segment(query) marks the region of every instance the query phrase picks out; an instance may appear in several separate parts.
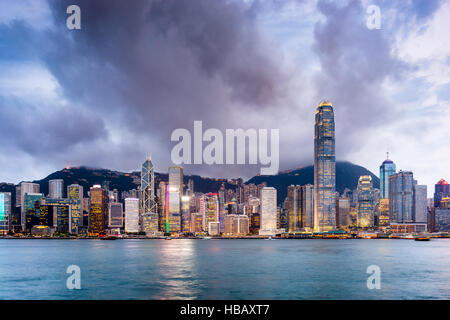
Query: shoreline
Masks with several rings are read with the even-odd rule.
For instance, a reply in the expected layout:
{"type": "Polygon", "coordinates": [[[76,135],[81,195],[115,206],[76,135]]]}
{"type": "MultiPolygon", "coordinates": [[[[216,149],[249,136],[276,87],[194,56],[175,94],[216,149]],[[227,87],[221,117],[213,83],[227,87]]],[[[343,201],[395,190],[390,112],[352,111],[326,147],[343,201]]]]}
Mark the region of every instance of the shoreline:
{"type": "MultiPolygon", "coordinates": [[[[103,240],[107,241],[116,240],[187,240],[241,240],[285,240],[416,240],[413,238],[407,238],[395,237],[391,238],[387,237],[364,238],[360,237],[342,238],[332,238],[310,237],[300,237],[296,238],[292,237],[288,238],[273,238],[269,239],[268,237],[215,237],[205,239],[200,237],[167,237],[151,237],[133,238],[131,237],[111,239],[107,239],[99,237],[81,237],[77,238],[65,237],[0,237],[0,240],[103,240]]],[[[450,236],[439,236],[435,237],[430,237],[430,240],[435,239],[450,239],[450,236]]]]}

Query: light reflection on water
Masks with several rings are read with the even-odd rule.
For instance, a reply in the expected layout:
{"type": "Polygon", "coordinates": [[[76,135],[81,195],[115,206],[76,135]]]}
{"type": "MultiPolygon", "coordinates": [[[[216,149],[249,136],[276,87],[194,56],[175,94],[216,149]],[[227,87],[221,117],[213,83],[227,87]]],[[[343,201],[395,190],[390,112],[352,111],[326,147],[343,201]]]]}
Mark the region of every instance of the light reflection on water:
{"type": "Polygon", "coordinates": [[[64,240],[12,240],[0,239],[0,299],[7,299],[450,299],[450,239],[434,239],[428,243],[402,240],[205,240],[174,239],[170,241],[164,240],[119,240],[113,241],[91,240],[68,241],[64,240]],[[79,265],[82,273],[82,290],[68,290],[65,285],[67,277],[66,267],[73,264],[79,265]],[[382,290],[368,290],[366,286],[366,268],[373,264],[380,266],[382,273],[382,290]]]}

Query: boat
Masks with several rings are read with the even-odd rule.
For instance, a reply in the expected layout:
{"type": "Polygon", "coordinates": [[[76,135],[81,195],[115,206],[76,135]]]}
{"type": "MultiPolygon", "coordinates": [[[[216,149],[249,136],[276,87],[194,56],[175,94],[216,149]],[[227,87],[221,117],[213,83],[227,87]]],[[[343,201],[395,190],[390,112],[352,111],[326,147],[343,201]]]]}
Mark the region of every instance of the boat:
{"type": "Polygon", "coordinates": [[[430,237],[424,236],[419,236],[421,237],[417,237],[413,240],[418,241],[430,241],[430,237]]]}
{"type": "Polygon", "coordinates": [[[265,240],[272,240],[274,239],[270,236],[265,240]]]}
{"type": "Polygon", "coordinates": [[[206,236],[201,239],[206,240],[212,239],[212,237],[208,236],[206,236]]]}
{"type": "Polygon", "coordinates": [[[172,240],[172,238],[170,237],[166,237],[165,240],[172,240]]]}
{"type": "Polygon", "coordinates": [[[106,236],[101,238],[103,240],[115,240],[119,238],[116,236],[106,236]]]}

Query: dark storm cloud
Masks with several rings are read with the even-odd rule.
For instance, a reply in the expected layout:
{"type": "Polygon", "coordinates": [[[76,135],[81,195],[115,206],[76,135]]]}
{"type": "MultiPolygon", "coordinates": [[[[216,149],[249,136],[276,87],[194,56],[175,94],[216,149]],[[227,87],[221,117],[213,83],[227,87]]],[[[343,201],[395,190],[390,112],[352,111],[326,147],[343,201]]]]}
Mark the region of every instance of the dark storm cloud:
{"type": "Polygon", "coordinates": [[[341,155],[345,155],[345,150],[357,148],[363,141],[359,139],[364,131],[375,126],[382,126],[395,119],[397,115],[397,110],[394,103],[386,99],[382,85],[384,81],[390,78],[399,79],[408,71],[409,67],[399,60],[391,55],[391,45],[388,39],[389,35],[382,29],[375,29],[371,30],[366,27],[366,11],[359,1],[352,0],[344,7],[327,1],[319,1],[318,8],[325,17],[326,21],[315,26],[314,36],[316,41],[314,48],[321,63],[322,69],[317,79],[318,92],[323,97],[331,100],[334,104],[337,123],[338,142],[341,155]]]}
{"type": "Polygon", "coordinates": [[[0,126],[0,136],[7,137],[11,139],[4,139],[2,143],[2,147],[13,147],[18,148],[27,153],[34,156],[42,156],[47,157],[55,153],[67,152],[78,144],[94,141],[98,139],[105,138],[107,134],[102,120],[97,117],[92,117],[81,110],[63,106],[53,106],[46,110],[39,106],[28,104],[16,98],[6,98],[0,97],[0,118],[2,121],[2,126],[0,126]]]}
{"type": "Polygon", "coordinates": [[[247,107],[263,107],[274,103],[280,93],[283,77],[277,66],[276,57],[268,55],[271,51],[261,39],[255,23],[253,9],[237,2],[199,0],[193,1],[157,0],[151,1],[131,1],[124,10],[123,1],[76,1],[82,12],[82,31],[71,32],[65,29],[65,8],[74,1],[62,1],[52,2],[54,15],[61,28],[51,41],[60,45],[47,53],[47,61],[52,71],[65,86],[67,93],[76,98],[94,95],[94,90],[102,90],[98,93],[117,96],[110,101],[99,103],[94,107],[116,107],[129,110],[128,114],[136,114],[137,126],[142,115],[156,127],[174,126],[179,118],[185,120],[187,114],[179,115],[189,109],[189,122],[195,118],[208,118],[218,110],[228,106],[221,105],[220,96],[216,97],[209,90],[229,89],[233,99],[247,107]],[[171,120],[176,122],[164,124],[164,120],[171,120]]]}
{"type": "Polygon", "coordinates": [[[271,45],[261,34],[255,19],[259,9],[256,5],[248,5],[238,1],[214,1],[206,0],[184,1],[173,0],[133,1],[127,3],[125,8],[123,1],[49,1],[55,21],[55,28],[47,33],[40,55],[61,86],[66,97],[90,108],[92,113],[114,124],[108,127],[133,134],[134,138],[129,141],[130,146],[138,140],[146,142],[144,149],[160,162],[170,164],[170,133],[178,127],[192,129],[194,120],[202,120],[206,128],[236,128],[238,121],[246,123],[245,113],[274,107],[286,93],[284,85],[289,79],[279,66],[282,59],[271,45]],[[66,7],[76,3],[81,9],[81,30],[67,30],[66,25],[66,7]],[[231,113],[240,109],[241,119],[232,118],[231,113]]]}
{"type": "MultiPolygon", "coordinates": [[[[12,122],[0,132],[8,136],[14,136],[10,143],[43,161],[49,161],[47,153],[65,151],[65,158],[74,160],[73,165],[89,165],[124,170],[135,169],[146,155],[151,154],[159,171],[170,165],[170,133],[177,128],[192,129],[194,120],[203,120],[204,128],[242,128],[255,127],[256,119],[270,119],[262,127],[280,128],[281,139],[289,134],[289,139],[281,141],[280,162],[286,166],[307,165],[312,162],[312,129],[297,138],[296,125],[301,129],[312,125],[315,105],[323,98],[331,99],[336,110],[338,154],[343,159],[351,147],[361,145],[364,129],[379,127],[395,118],[397,112],[393,102],[387,100],[382,83],[388,78],[401,79],[410,69],[390,54],[394,30],[370,30],[366,28],[365,11],[359,1],[350,1],[345,5],[319,1],[317,8],[325,19],[314,26],[314,52],[322,69],[316,77],[304,78],[302,61],[288,61],[294,70],[285,71],[283,64],[284,56],[270,40],[259,19],[264,12],[276,13],[285,7],[285,1],[255,1],[250,4],[243,1],[183,0],[124,1],[88,0],[48,1],[54,20],[50,29],[34,30],[22,22],[0,25],[0,39],[9,45],[0,52],[0,59],[36,59],[45,66],[56,80],[67,104],[63,106],[42,103],[30,104],[20,100],[7,100],[11,107],[17,101],[17,109],[0,105],[0,118],[12,122]],[[66,7],[75,3],[81,7],[81,30],[67,30],[66,25],[66,7]],[[310,101],[311,92],[305,92],[302,82],[316,95],[315,101],[310,101]],[[280,113],[290,123],[276,123],[280,113]],[[34,124],[35,135],[24,131],[34,124]],[[286,125],[294,131],[282,131],[286,125]],[[74,145],[81,147],[73,152],[74,145]]],[[[250,175],[259,172],[258,166],[240,166],[236,169],[224,166],[196,166],[191,172],[215,176],[250,175]]],[[[430,17],[439,5],[439,1],[413,1],[413,5],[404,7],[419,19],[430,17]]],[[[311,54],[310,48],[302,48],[304,56],[311,54]]],[[[382,9],[392,4],[380,1],[382,9]]]]}

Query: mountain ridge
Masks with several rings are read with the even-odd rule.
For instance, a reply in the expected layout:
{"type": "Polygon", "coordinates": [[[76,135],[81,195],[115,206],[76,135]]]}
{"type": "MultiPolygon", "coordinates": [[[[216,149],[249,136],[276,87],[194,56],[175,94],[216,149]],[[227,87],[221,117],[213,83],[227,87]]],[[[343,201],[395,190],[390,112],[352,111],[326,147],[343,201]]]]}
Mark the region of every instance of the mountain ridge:
{"type": "MultiPolygon", "coordinates": [[[[135,171],[129,172],[124,172],[99,168],[91,168],[84,166],[72,167],[53,172],[43,179],[32,181],[40,185],[40,190],[44,195],[48,195],[48,181],[52,179],[64,179],[64,189],[70,184],[77,183],[83,186],[86,197],[90,187],[95,184],[103,184],[104,181],[110,181],[109,186],[111,190],[116,189],[120,192],[136,189],[140,182],[140,172],[135,171]]],[[[275,187],[278,193],[277,202],[281,203],[284,199],[287,193],[287,187],[292,184],[296,185],[313,184],[313,177],[314,169],[313,164],[302,168],[281,171],[278,175],[266,176],[255,176],[247,180],[246,184],[252,183],[257,184],[266,182],[268,186],[275,187]]],[[[348,162],[342,161],[336,162],[336,190],[341,193],[347,188],[352,190],[356,189],[359,176],[364,175],[371,175],[374,183],[374,188],[379,188],[379,178],[365,168],[361,166],[348,162]]],[[[184,175],[184,181],[187,182],[189,178],[194,180],[194,190],[197,192],[217,192],[223,183],[227,189],[236,189],[236,184],[231,181],[233,179],[200,177],[199,175],[184,175]]],[[[15,188],[14,184],[4,183],[0,183],[0,191],[12,193],[13,203],[15,202],[15,188]]],[[[163,173],[155,172],[155,186],[157,187],[160,181],[168,181],[168,173],[163,173]]]]}

